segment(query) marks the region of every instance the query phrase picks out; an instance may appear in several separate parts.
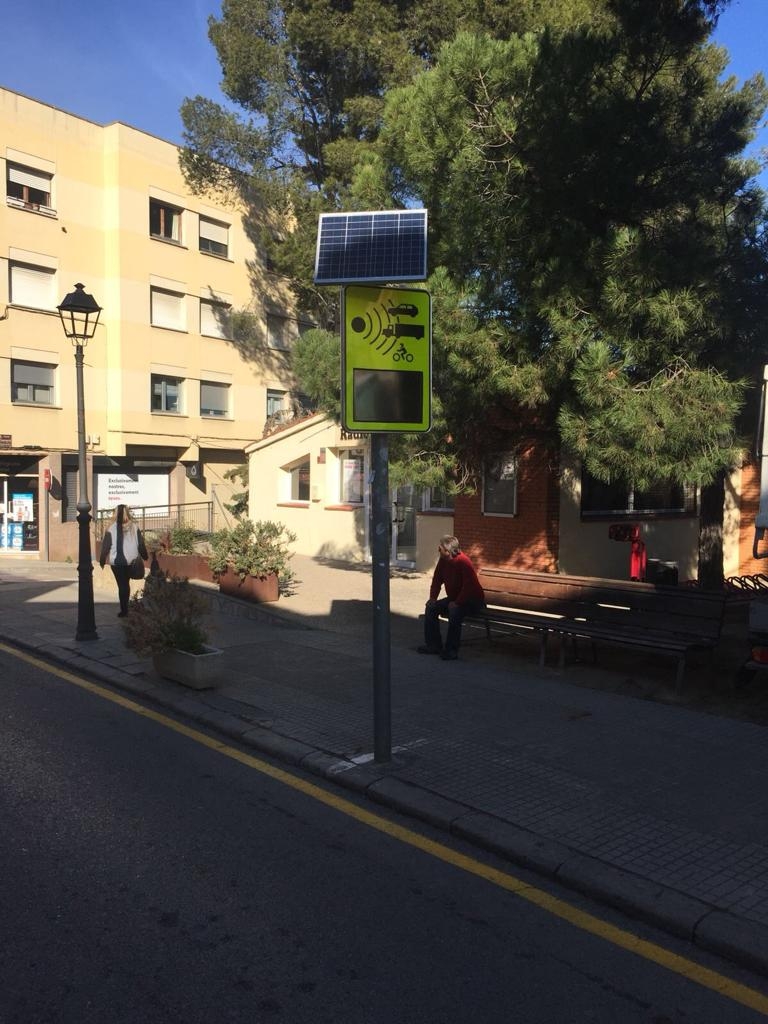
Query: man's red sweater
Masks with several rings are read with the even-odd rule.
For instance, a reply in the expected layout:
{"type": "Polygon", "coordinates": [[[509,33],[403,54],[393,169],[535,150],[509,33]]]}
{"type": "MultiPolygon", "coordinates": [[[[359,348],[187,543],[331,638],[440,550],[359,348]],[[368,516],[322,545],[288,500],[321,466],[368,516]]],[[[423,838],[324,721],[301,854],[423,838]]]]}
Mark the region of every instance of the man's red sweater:
{"type": "Polygon", "coordinates": [[[471,600],[484,604],[484,593],[471,560],[463,552],[452,558],[440,558],[435,568],[430,589],[430,600],[436,600],[443,585],[449,601],[461,605],[471,600]]]}

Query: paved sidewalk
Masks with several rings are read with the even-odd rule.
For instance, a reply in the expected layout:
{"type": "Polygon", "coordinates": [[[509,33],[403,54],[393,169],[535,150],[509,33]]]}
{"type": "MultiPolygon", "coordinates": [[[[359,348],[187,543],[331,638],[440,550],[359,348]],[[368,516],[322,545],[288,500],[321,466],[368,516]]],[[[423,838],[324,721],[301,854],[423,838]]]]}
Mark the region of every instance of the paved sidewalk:
{"type": "MultiPolygon", "coordinates": [[[[137,659],[123,645],[112,573],[94,572],[98,642],[75,643],[77,577],[75,565],[41,563],[0,556],[0,637],[162,705],[251,746],[443,829],[748,967],[768,974],[768,789],[765,785],[768,732],[763,726],[587,686],[589,673],[635,681],[639,689],[674,675],[674,665],[656,657],[645,666],[626,651],[598,667],[572,665],[563,673],[536,665],[536,640],[517,638],[492,645],[470,636],[457,663],[416,654],[428,576],[398,571],[391,582],[393,762],[379,766],[372,759],[371,579],[368,568],[323,564],[296,555],[294,593],[274,605],[252,607],[209,589],[214,642],[225,649],[226,682],[214,691],[194,692],[158,678],[149,661],[137,659]]],[[[695,686],[697,672],[718,672],[717,659],[704,658],[689,672],[688,686],[695,686]]]]}

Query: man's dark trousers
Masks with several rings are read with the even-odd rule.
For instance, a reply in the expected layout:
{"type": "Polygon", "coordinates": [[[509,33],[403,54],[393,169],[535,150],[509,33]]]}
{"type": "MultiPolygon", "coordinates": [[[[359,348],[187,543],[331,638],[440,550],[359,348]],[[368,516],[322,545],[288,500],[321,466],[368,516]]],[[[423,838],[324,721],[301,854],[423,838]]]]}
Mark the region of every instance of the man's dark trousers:
{"type": "Polygon", "coordinates": [[[425,645],[431,649],[437,651],[443,649],[450,652],[457,653],[460,645],[463,619],[468,615],[478,614],[484,606],[479,602],[471,601],[449,608],[450,601],[447,597],[438,600],[432,604],[428,604],[425,608],[425,645]],[[439,622],[441,616],[447,618],[448,626],[445,643],[443,646],[439,622]]]}

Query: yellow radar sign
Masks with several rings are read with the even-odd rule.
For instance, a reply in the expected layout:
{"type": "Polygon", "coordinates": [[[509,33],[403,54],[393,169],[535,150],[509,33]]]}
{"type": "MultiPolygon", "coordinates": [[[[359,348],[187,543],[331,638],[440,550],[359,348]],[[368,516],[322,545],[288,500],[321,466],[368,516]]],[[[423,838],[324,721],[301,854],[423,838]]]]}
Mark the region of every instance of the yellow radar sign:
{"type": "Polygon", "coordinates": [[[342,425],[349,430],[368,432],[427,432],[431,424],[431,298],[428,292],[416,289],[349,285],[344,288],[342,358],[342,425]]]}

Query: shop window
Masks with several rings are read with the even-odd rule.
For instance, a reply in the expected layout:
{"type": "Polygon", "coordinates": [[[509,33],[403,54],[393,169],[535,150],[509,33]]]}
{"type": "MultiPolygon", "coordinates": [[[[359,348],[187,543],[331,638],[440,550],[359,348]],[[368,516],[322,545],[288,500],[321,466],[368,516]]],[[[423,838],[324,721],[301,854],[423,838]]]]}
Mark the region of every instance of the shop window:
{"type": "Polygon", "coordinates": [[[150,198],[149,205],[149,229],[151,237],[175,243],[181,243],[181,228],[182,210],[166,203],[150,198]]]}
{"type": "Polygon", "coordinates": [[[151,321],[152,326],[168,328],[176,330],[186,330],[185,298],[183,294],[169,291],[151,286],[150,293],[151,321]]]}
{"type": "Polygon", "coordinates": [[[53,405],[55,401],[55,386],[56,366],[51,364],[35,363],[16,360],[11,360],[11,398],[13,403],[26,403],[40,405],[53,405]]]}
{"type": "Polygon", "coordinates": [[[51,202],[52,192],[52,175],[29,167],[8,162],[7,169],[6,195],[8,205],[49,214],[56,214],[51,202]]]}
{"type": "Polygon", "coordinates": [[[56,293],[56,271],[49,268],[11,261],[9,267],[10,302],[15,305],[38,309],[51,310],[55,308],[57,302],[56,293]]]}
{"type": "Polygon", "coordinates": [[[225,257],[229,256],[229,225],[201,216],[199,220],[199,251],[225,257]]]}
{"type": "Polygon", "coordinates": [[[364,499],[364,449],[347,449],[339,451],[340,477],[340,500],[342,504],[362,504],[364,499]]]}
{"type": "Polygon", "coordinates": [[[660,514],[669,515],[692,515],[696,513],[697,501],[697,491],[695,486],[675,483],[670,481],[657,483],[645,489],[635,488],[624,483],[604,483],[582,470],[581,509],[585,517],[604,515],[617,516],[626,515],[631,516],[660,514]]]}
{"type": "Polygon", "coordinates": [[[517,460],[513,452],[504,452],[490,456],[485,463],[483,473],[482,507],[484,515],[513,516],[517,514],[517,460]]]}
{"type": "Polygon", "coordinates": [[[182,396],[183,380],[175,377],[151,374],[151,411],[178,414],[182,412],[182,396]]]}
{"type": "Polygon", "coordinates": [[[200,334],[202,335],[220,338],[225,340],[231,338],[231,308],[228,304],[204,299],[200,299],[200,334]]]}
{"type": "Polygon", "coordinates": [[[229,399],[230,385],[216,382],[200,381],[200,416],[226,417],[229,415],[229,399]]]}

